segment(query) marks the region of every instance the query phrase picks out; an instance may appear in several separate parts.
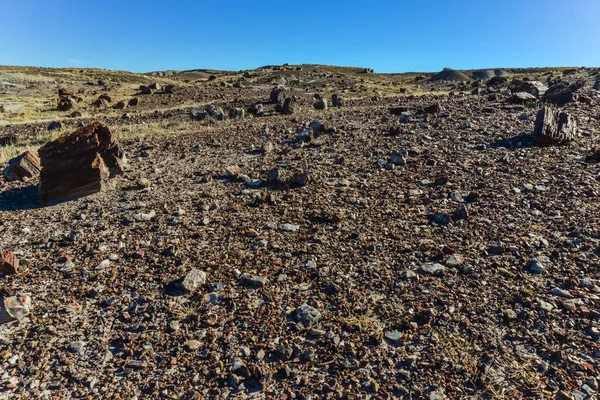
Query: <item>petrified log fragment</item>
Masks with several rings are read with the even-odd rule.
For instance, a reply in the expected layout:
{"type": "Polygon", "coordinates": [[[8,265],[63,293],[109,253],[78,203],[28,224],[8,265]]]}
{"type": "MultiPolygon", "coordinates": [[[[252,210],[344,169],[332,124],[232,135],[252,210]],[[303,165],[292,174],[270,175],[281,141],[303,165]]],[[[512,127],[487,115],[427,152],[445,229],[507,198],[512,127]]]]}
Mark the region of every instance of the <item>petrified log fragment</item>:
{"type": "Polygon", "coordinates": [[[87,126],[83,127],[71,134],[56,140],[47,144],[39,150],[42,168],[40,178],[40,188],[42,200],[47,203],[64,201],[88,195],[103,190],[108,179],[112,176],[122,174],[126,158],[115,137],[108,127],[100,122],[95,122],[87,126]]]}
{"type": "Polygon", "coordinates": [[[546,145],[561,144],[573,141],[578,135],[577,125],[574,119],[568,113],[555,110],[547,105],[538,112],[535,123],[534,140],[537,144],[546,145]]]}

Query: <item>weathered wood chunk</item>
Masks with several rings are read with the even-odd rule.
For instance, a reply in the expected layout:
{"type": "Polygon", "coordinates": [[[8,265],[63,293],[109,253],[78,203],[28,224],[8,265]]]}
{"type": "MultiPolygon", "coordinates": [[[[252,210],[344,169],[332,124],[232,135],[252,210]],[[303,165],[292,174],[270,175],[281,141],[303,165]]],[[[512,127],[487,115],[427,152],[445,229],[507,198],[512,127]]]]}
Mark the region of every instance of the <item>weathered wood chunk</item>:
{"type": "Polygon", "coordinates": [[[40,164],[40,160],[37,155],[28,151],[19,156],[10,160],[7,167],[4,169],[3,174],[6,180],[11,181],[15,181],[19,180],[24,182],[38,177],[41,169],[40,164]]]}
{"type": "Polygon", "coordinates": [[[111,176],[122,174],[126,162],[126,158],[114,135],[106,125],[97,121],[78,130],[71,134],[56,140],[47,144],[39,150],[41,162],[40,187],[42,200],[47,203],[59,202],[81,197],[104,190],[108,180],[111,176]]]}
{"type": "Polygon", "coordinates": [[[563,144],[573,141],[578,135],[578,131],[576,122],[568,113],[559,111],[547,106],[538,111],[535,123],[534,138],[535,143],[545,145],[563,144]]]}

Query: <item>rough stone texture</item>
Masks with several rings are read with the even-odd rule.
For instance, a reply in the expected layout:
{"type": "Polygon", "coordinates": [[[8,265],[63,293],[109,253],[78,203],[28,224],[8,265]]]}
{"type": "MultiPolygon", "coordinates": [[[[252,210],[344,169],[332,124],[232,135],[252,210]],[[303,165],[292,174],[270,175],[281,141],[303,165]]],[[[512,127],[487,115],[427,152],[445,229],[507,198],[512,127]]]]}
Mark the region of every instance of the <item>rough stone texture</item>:
{"type": "Polygon", "coordinates": [[[101,191],[105,188],[106,181],[112,176],[122,174],[126,159],[114,135],[107,126],[100,122],[95,122],[68,135],[47,144],[39,150],[42,169],[40,176],[40,188],[42,200],[47,203],[63,201],[84,196],[101,191]]]}
{"type": "Polygon", "coordinates": [[[6,134],[8,135],[4,135],[0,136],[0,147],[12,145],[16,144],[19,142],[19,138],[17,135],[13,134],[6,134]]]}
{"type": "Polygon", "coordinates": [[[561,106],[573,101],[574,97],[572,88],[571,88],[565,83],[561,82],[549,88],[547,92],[544,94],[543,99],[545,101],[556,105],[561,106]]]}
{"type": "Polygon", "coordinates": [[[6,180],[11,181],[28,181],[38,177],[41,169],[40,164],[40,160],[37,155],[28,151],[19,156],[10,160],[7,167],[4,169],[3,174],[6,180]]]}
{"type": "Polygon", "coordinates": [[[13,274],[17,273],[19,266],[19,259],[14,255],[12,251],[7,251],[0,254],[0,272],[6,275],[13,274]]]}
{"type": "Polygon", "coordinates": [[[531,102],[535,102],[537,99],[535,96],[529,93],[525,92],[517,92],[512,95],[508,100],[509,103],[514,104],[523,104],[531,102]]]}
{"type": "Polygon", "coordinates": [[[262,103],[257,103],[253,105],[252,105],[248,108],[248,112],[251,114],[258,116],[263,116],[264,114],[264,108],[262,103]]]}
{"type": "Polygon", "coordinates": [[[344,104],[344,100],[342,96],[337,94],[334,94],[332,97],[331,101],[333,106],[336,107],[342,107],[344,104]]]}
{"type": "Polygon", "coordinates": [[[537,144],[547,145],[567,143],[574,140],[578,135],[578,131],[576,122],[568,113],[555,110],[550,107],[544,107],[538,112],[535,123],[534,140],[537,144]]]}
{"type": "Polygon", "coordinates": [[[229,110],[229,118],[232,119],[240,119],[244,118],[245,114],[245,110],[242,108],[233,108],[229,110]]]}
{"type": "Polygon", "coordinates": [[[295,101],[293,97],[289,97],[284,100],[282,105],[281,106],[279,111],[283,114],[293,114],[295,110],[295,101]]]}
{"type": "Polygon", "coordinates": [[[320,110],[326,110],[328,107],[327,101],[325,99],[321,98],[320,98],[316,100],[313,105],[315,109],[320,110]]]}
{"type": "Polygon", "coordinates": [[[72,109],[75,108],[77,103],[75,99],[69,96],[63,95],[64,96],[60,96],[57,100],[57,109],[60,111],[67,111],[72,109]]]}
{"type": "Polygon", "coordinates": [[[284,100],[285,96],[285,92],[283,88],[273,88],[271,91],[270,95],[270,99],[272,103],[277,103],[284,100]]]}

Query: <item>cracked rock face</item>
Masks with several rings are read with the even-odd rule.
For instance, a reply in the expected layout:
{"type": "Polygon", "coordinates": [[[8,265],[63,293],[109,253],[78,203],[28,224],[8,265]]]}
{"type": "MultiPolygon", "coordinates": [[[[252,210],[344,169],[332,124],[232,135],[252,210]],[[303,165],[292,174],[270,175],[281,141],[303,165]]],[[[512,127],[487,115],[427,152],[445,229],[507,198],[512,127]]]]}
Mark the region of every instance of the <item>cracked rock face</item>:
{"type": "Polygon", "coordinates": [[[552,145],[568,143],[575,140],[578,136],[578,130],[576,121],[566,112],[562,111],[546,106],[538,112],[535,123],[534,136],[534,141],[539,144],[544,145],[552,145]]]}
{"type": "Polygon", "coordinates": [[[42,200],[46,203],[53,203],[72,199],[103,191],[109,178],[124,173],[126,158],[114,135],[108,127],[100,122],[94,122],[68,135],[48,143],[39,150],[41,168],[40,179],[40,190],[42,200]]]}

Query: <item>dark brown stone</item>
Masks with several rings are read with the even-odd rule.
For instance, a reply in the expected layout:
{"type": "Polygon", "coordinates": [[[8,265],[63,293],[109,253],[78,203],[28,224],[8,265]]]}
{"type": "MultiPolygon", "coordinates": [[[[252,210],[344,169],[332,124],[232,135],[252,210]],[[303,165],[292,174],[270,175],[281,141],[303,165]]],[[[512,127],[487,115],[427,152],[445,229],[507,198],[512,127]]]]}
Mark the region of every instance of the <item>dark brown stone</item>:
{"type": "Polygon", "coordinates": [[[67,111],[72,109],[76,106],[77,102],[74,98],[67,96],[60,96],[57,100],[57,107],[59,111],[67,111]]]}
{"type": "Polygon", "coordinates": [[[107,100],[103,98],[99,98],[95,101],[94,101],[93,105],[97,107],[108,107],[109,104],[107,100]]]}
{"type": "Polygon", "coordinates": [[[133,98],[129,100],[128,105],[131,106],[137,106],[139,101],[138,98],[133,98]]]}
{"type": "Polygon", "coordinates": [[[16,144],[20,141],[18,137],[14,134],[9,134],[1,136],[0,137],[0,147],[12,145],[16,144]]]}
{"type": "Polygon", "coordinates": [[[440,112],[441,110],[440,104],[436,103],[434,104],[433,104],[424,108],[424,112],[428,114],[435,114],[440,112]]]}
{"type": "Polygon", "coordinates": [[[115,104],[114,108],[117,109],[122,109],[126,108],[126,104],[125,101],[119,101],[119,102],[115,104]]]}
{"type": "Polygon", "coordinates": [[[285,92],[283,88],[273,88],[270,94],[270,99],[272,103],[277,103],[283,101],[285,97],[285,92]]]}
{"type": "Polygon", "coordinates": [[[408,107],[398,106],[400,107],[394,107],[389,109],[390,114],[397,115],[399,115],[403,113],[408,111],[408,107]]]}
{"type": "Polygon", "coordinates": [[[11,251],[7,251],[0,255],[0,272],[6,275],[12,274],[16,274],[19,266],[19,261],[17,257],[11,251]]]}
{"type": "Polygon", "coordinates": [[[108,179],[115,175],[122,174],[126,158],[114,135],[107,126],[100,122],[95,122],[67,135],[47,144],[39,150],[41,161],[40,189],[43,202],[50,203],[64,201],[88,195],[103,190],[108,179]]]}
{"type": "Polygon", "coordinates": [[[550,107],[546,106],[538,112],[535,123],[534,138],[535,143],[543,145],[563,144],[573,141],[578,135],[577,125],[574,119],[566,112],[561,112],[550,107]]]}

